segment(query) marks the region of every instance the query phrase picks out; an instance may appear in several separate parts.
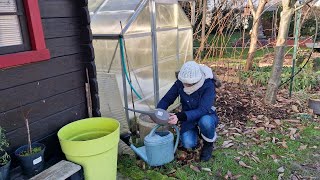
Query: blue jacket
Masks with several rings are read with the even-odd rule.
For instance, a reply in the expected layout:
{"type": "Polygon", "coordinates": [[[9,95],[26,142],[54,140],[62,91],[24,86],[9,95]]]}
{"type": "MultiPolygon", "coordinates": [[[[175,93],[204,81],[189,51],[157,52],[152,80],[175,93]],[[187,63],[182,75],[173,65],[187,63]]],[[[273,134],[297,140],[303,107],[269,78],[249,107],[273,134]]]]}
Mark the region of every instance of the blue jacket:
{"type": "Polygon", "coordinates": [[[183,90],[183,83],[178,79],[170,89],[160,101],[156,107],[166,110],[175,100],[180,95],[180,102],[182,106],[182,111],[187,115],[187,121],[183,121],[181,125],[181,133],[189,130],[197,126],[197,123],[200,118],[205,115],[215,115],[216,117],[216,112],[212,108],[215,97],[216,96],[214,83],[212,79],[206,79],[202,87],[195,92],[190,95],[186,94],[183,90]]]}

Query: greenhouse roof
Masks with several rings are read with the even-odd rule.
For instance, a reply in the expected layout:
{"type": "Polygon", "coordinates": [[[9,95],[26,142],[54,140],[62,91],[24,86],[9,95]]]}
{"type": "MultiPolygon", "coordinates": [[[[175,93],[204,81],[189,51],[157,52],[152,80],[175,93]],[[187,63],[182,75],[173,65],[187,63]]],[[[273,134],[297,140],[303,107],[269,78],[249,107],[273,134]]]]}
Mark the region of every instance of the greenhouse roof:
{"type": "MultiPolygon", "coordinates": [[[[93,34],[112,35],[116,35],[123,34],[129,31],[140,32],[151,32],[150,23],[150,19],[149,0],[90,0],[89,7],[90,14],[91,18],[91,26],[93,34]],[[136,23],[138,28],[132,27],[136,23]]],[[[167,27],[178,27],[176,26],[185,27],[191,27],[190,23],[188,19],[181,8],[177,12],[179,13],[176,19],[173,12],[173,4],[177,4],[178,0],[154,0],[158,4],[157,9],[157,29],[167,27]]],[[[186,0],[179,0],[182,1],[188,1],[186,0]]]]}

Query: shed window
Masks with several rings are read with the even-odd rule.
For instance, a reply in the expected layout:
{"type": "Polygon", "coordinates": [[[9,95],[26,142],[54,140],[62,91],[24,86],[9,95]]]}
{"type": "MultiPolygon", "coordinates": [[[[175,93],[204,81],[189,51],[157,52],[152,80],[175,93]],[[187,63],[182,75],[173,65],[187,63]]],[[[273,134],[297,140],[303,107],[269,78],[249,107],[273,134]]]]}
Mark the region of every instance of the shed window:
{"type": "Polygon", "coordinates": [[[0,0],[0,54],[5,54],[30,50],[30,47],[28,37],[28,33],[26,23],[25,15],[22,0],[0,0]]]}
{"type": "Polygon", "coordinates": [[[49,51],[46,47],[45,43],[44,36],[38,3],[38,0],[0,0],[0,69],[7,68],[24,64],[34,62],[50,59],[49,51]]]}

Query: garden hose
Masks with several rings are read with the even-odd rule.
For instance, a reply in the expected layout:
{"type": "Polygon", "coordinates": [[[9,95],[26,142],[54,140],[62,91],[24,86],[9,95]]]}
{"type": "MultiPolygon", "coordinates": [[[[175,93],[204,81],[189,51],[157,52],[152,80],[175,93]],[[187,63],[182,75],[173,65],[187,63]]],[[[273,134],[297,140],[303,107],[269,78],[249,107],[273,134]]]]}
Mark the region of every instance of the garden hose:
{"type": "Polygon", "coordinates": [[[130,81],[128,76],[128,72],[126,68],[125,56],[123,40],[123,36],[120,36],[119,38],[120,48],[121,60],[124,66],[123,67],[123,68],[125,75],[127,81],[133,91],[139,99],[140,101],[142,98],[135,89],[130,81]]]}

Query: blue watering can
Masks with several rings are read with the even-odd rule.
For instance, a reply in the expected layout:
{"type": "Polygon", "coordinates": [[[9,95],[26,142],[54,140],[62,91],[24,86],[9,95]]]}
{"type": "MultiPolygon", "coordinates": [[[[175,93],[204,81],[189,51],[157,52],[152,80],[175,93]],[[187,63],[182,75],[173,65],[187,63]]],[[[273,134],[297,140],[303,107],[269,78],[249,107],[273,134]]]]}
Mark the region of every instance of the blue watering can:
{"type": "MultiPolygon", "coordinates": [[[[174,155],[177,149],[177,148],[179,141],[179,135],[180,137],[179,128],[175,125],[172,126],[176,129],[177,138],[176,136],[176,141],[174,144],[174,138],[173,134],[169,131],[165,131],[157,132],[155,131],[162,125],[157,124],[151,131],[144,139],[144,146],[138,148],[134,146],[134,145],[130,143],[130,133],[121,134],[120,139],[124,142],[142,159],[149,165],[152,166],[160,166],[170,162],[174,159],[174,155]]],[[[164,125],[163,121],[161,121],[162,123],[160,124],[164,125]]],[[[148,113],[144,113],[147,114],[148,116],[148,113]]]]}

